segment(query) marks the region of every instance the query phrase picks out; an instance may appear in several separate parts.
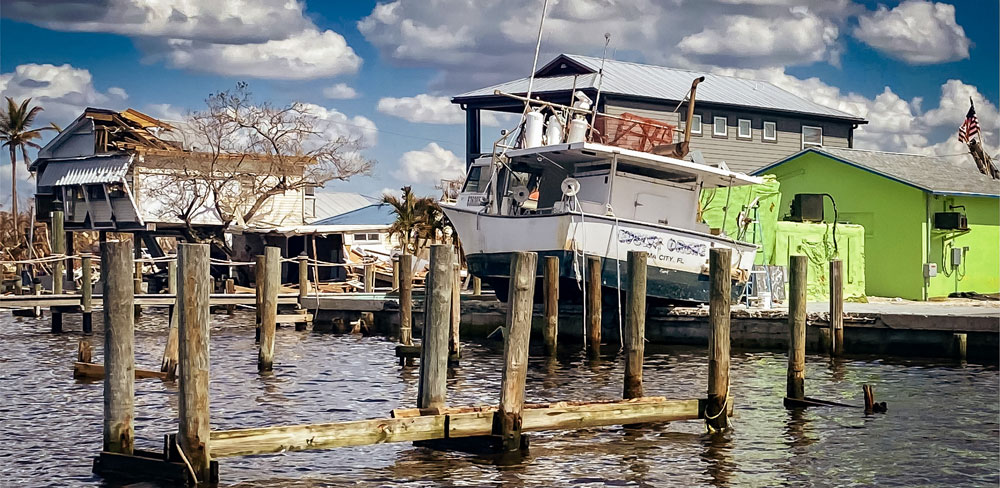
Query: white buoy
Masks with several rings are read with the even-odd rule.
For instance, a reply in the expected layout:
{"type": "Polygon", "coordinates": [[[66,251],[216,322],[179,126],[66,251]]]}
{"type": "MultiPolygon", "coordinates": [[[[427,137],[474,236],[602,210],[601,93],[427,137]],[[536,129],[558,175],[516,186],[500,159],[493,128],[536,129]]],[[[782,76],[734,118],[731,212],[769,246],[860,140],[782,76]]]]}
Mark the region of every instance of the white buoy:
{"type": "Polygon", "coordinates": [[[538,110],[532,110],[526,115],[525,132],[525,140],[524,147],[527,148],[537,147],[542,145],[542,138],[544,126],[544,117],[538,110]]]}
{"type": "Polygon", "coordinates": [[[588,127],[586,120],[582,116],[577,116],[571,121],[569,131],[565,142],[569,143],[584,142],[586,138],[586,134],[588,127]]]}
{"type": "Polygon", "coordinates": [[[546,133],[546,144],[549,145],[561,144],[563,141],[563,121],[556,115],[550,115],[547,122],[546,133]]]}

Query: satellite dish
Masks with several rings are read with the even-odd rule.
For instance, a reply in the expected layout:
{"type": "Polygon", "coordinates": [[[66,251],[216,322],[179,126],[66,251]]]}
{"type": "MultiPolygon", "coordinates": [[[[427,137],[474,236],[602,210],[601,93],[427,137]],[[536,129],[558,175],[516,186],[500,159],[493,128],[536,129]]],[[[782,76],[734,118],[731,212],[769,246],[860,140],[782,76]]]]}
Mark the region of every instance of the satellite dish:
{"type": "Polygon", "coordinates": [[[530,193],[528,189],[524,186],[517,186],[511,189],[513,199],[519,204],[522,204],[529,199],[530,193]]]}
{"type": "Polygon", "coordinates": [[[562,181],[561,185],[561,189],[564,196],[571,197],[576,196],[580,189],[580,184],[578,180],[571,177],[567,177],[562,181]]]}

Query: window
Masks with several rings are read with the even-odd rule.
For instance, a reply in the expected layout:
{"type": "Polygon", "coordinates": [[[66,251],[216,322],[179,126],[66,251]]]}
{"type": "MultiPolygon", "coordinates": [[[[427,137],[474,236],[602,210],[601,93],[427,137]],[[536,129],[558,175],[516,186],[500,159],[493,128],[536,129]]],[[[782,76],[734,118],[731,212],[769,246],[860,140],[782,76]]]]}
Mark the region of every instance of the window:
{"type": "Polygon", "coordinates": [[[751,120],[747,119],[738,119],[738,138],[749,139],[751,138],[751,130],[752,126],[751,124],[751,120]]]}
{"type": "Polygon", "coordinates": [[[482,180],[484,166],[478,165],[480,166],[472,166],[469,171],[464,187],[462,191],[464,192],[479,193],[485,190],[486,182],[482,180]]]}
{"type": "Polygon", "coordinates": [[[691,121],[691,134],[700,135],[702,134],[702,119],[701,115],[693,114],[691,121]]]}
{"type": "Polygon", "coordinates": [[[813,126],[802,126],[802,147],[804,148],[808,146],[822,146],[823,142],[822,128],[813,126]]]}
{"type": "Polygon", "coordinates": [[[315,212],[316,206],[316,196],[310,196],[307,194],[303,199],[303,212],[305,218],[315,218],[316,214],[315,212]]]}
{"type": "Polygon", "coordinates": [[[776,122],[771,122],[765,121],[763,124],[763,128],[762,139],[765,141],[776,141],[776,122]]]}
{"type": "Polygon", "coordinates": [[[356,243],[363,242],[378,242],[380,241],[378,233],[357,233],[352,235],[356,243]]]}
{"type": "Polygon", "coordinates": [[[727,137],[727,117],[714,117],[713,122],[713,136],[727,137]]]}

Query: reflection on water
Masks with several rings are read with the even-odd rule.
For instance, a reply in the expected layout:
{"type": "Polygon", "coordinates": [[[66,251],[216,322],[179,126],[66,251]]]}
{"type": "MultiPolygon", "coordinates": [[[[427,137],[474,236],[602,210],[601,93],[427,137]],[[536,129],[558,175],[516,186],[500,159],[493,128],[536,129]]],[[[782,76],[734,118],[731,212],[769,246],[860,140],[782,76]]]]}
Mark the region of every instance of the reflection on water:
{"type": "MultiPolygon", "coordinates": [[[[840,360],[808,355],[806,388],[809,396],[860,405],[862,383],[874,384],[879,400],[888,402],[889,414],[865,416],[860,409],[815,409],[788,412],[780,405],[785,386],[786,355],[766,352],[736,353],[732,359],[732,389],[737,411],[732,431],[711,435],[699,421],[531,434],[529,455],[509,465],[462,453],[434,451],[405,443],[222,459],[222,485],[235,486],[549,486],[955,486],[996,486],[1000,481],[998,373],[995,367],[849,358],[840,360]]],[[[371,418],[415,404],[417,367],[400,368],[394,356],[394,344],[382,338],[305,333],[284,327],[277,332],[274,374],[257,375],[252,312],[233,316],[215,315],[212,326],[211,422],[216,429],[371,418]]],[[[47,321],[4,316],[0,316],[0,392],[0,486],[91,486],[103,483],[89,472],[101,442],[102,383],[76,383],[70,375],[79,334],[49,335],[47,321]]],[[[612,344],[598,361],[571,350],[557,359],[530,358],[526,402],[620,398],[624,363],[612,344]]],[[[704,397],[707,386],[707,363],[704,349],[647,347],[645,393],[672,398],[704,397]]],[[[499,394],[501,351],[494,345],[468,343],[463,346],[463,362],[448,373],[448,402],[453,405],[496,404],[499,394]]],[[[176,384],[144,379],[136,384],[136,442],[140,448],[160,449],[163,434],[176,430],[176,384]]],[[[137,364],[150,370],[158,366],[164,341],[165,314],[154,310],[142,315],[136,331],[137,364]]],[[[94,358],[102,358],[101,324],[95,322],[94,358]]],[[[79,330],[78,316],[66,315],[65,330],[79,330]]]]}

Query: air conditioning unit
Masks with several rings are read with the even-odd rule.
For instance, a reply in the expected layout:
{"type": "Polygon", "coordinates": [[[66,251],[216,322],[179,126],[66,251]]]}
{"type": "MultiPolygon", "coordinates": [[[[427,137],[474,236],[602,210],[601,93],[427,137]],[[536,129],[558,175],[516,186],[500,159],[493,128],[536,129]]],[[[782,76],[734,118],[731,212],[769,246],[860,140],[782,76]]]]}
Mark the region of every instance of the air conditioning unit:
{"type": "Polygon", "coordinates": [[[934,226],[936,229],[951,230],[968,230],[967,216],[959,212],[938,212],[934,214],[934,226]]]}
{"type": "Polygon", "coordinates": [[[791,213],[790,218],[792,221],[805,222],[820,222],[824,220],[823,194],[795,194],[791,206],[791,213]]]}

